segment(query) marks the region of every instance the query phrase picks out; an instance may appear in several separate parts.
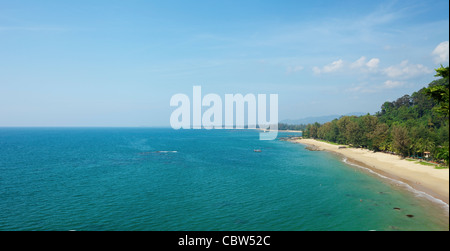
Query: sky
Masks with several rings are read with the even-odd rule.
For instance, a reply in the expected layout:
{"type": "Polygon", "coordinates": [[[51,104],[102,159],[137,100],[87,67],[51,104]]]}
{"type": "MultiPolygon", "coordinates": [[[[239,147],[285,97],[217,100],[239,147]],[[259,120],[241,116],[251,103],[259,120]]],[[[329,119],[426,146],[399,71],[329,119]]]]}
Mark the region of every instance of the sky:
{"type": "Polygon", "coordinates": [[[419,90],[436,78],[434,69],[449,63],[449,2],[440,0],[426,1],[377,1],[221,0],[200,0],[190,1],[176,0],[154,1],[82,0],[74,1],[26,0],[8,1],[0,0],[0,126],[106,126],[110,127],[169,126],[170,116],[175,109],[169,105],[172,95],[183,93],[192,97],[193,86],[202,86],[202,95],[213,93],[223,96],[227,94],[279,94],[279,120],[360,112],[372,114],[380,110],[382,104],[419,90]]]}

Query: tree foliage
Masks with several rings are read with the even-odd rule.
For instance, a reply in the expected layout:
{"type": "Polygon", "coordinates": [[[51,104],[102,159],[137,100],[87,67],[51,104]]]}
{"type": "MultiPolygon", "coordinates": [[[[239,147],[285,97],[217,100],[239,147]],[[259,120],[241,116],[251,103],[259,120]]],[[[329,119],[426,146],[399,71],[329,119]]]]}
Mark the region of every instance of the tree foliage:
{"type": "Polygon", "coordinates": [[[435,107],[436,112],[443,116],[449,117],[449,67],[443,67],[441,64],[441,68],[436,69],[437,74],[434,76],[438,77],[442,77],[441,81],[435,83],[431,85],[426,89],[426,93],[432,98],[438,102],[438,106],[435,107]]]}
{"type": "Polygon", "coordinates": [[[279,123],[278,125],[278,129],[281,130],[296,130],[301,131],[305,130],[306,127],[307,126],[302,124],[298,125],[292,125],[284,123],[279,123]]]}

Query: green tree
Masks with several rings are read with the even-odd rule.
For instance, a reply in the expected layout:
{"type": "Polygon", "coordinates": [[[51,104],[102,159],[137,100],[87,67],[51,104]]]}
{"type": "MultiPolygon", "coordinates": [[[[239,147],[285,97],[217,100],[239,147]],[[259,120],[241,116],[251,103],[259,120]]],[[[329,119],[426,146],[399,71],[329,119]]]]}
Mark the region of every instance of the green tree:
{"type": "Polygon", "coordinates": [[[404,157],[408,156],[410,152],[410,145],[411,141],[408,135],[408,131],[405,127],[401,126],[394,126],[392,130],[393,145],[393,149],[399,154],[404,157]]]}
{"type": "Polygon", "coordinates": [[[345,136],[349,143],[353,145],[358,147],[363,145],[363,138],[364,134],[363,131],[358,122],[358,120],[350,120],[346,127],[345,136]]]}
{"type": "Polygon", "coordinates": [[[378,124],[378,119],[376,116],[372,116],[368,114],[368,115],[359,118],[358,120],[360,123],[360,127],[362,131],[361,140],[361,145],[368,148],[372,149],[373,142],[373,134],[378,124]]]}
{"type": "Polygon", "coordinates": [[[432,98],[437,101],[439,105],[435,107],[435,111],[440,114],[440,115],[448,118],[449,116],[449,67],[443,67],[441,64],[441,68],[436,69],[437,74],[434,76],[438,77],[442,77],[444,81],[440,84],[433,85],[426,89],[426,93],[432,98]]]}
{"type": "Polygon", "coordinates": [[[339,134],[338,135],[337,139],[337,143],[345,144],[349,144],[349,141],[347,137],[347,127],[350,122],[351,122],[350,117],[346,116],[342,117],[337,121],[337,126],[339,134]]]}
{"type": "Polygon", "coordinates": [[[389,128],[386,124],[382,123],[379,123],[371,134],[369,132],[369,138],[371,142],[371,150],[372,150],[376,151],[381,150],[383,151],[388,150],[387,144],[388,145],[387,139],[388,139],[389,132],[389,128]]]}
{"type": "Polygon", "coordinates": [[[437,152],[435,153],[436,157],[436,159],[441,160],[442,160],[447,164],[445,165],[449,165],[449,146],[447,145],[448,146],[444,146],[437,148],[437,152]]]}
{"type": "Polygon", "coordinates": [[[316,122],[317,123],[311,124],[313,125],[309,124],[306,128],[306,129],[304,133],[304,137],[308,138],[312,138],[314,139],[318,138],[318,133],[319,129],[321,126],[320,124],[316,122]]]}

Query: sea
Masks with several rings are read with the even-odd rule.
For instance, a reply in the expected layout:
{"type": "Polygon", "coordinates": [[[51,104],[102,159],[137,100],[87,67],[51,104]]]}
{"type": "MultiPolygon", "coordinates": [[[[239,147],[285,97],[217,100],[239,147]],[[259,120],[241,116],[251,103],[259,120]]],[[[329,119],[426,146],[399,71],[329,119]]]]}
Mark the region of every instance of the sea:
{"type": "MultiPolygon", "coordinates": [[[[408,231],[449,230],[448,205],[407,187],[406,185],[379,175],[362,167],[346,163],[343,157],[327,152],[308,151],[304,145],[279,140],[261,141],[257,130],[176,130],[165,128],[0,128],[0,231],[229,231],[408,231]]],[[[279,132],[279,138],[290,136],[297,134],[279,132]]]]}

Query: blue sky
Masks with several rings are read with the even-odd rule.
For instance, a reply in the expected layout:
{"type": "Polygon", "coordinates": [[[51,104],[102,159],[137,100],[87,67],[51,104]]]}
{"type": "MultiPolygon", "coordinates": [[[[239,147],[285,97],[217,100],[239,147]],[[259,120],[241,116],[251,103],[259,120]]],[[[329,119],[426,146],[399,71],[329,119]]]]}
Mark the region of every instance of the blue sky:
{"type": "Polygon", "coordinates": [[[377,112],[382,103],[419,90],[434,79],[434,69],[441,64],[448,65],[449,17],[449,1],[290,1],[258,0],[132,1],[45,1],[0,1],[0,126],[169,126],[170,115],[175,108],[168,106],[171,96],[178,93],[191,94],[193,85],[201,85],[203,94],[214,93],[221,95],[228,93],[279,94],[279,120],[355,112],[377,112]]]}

